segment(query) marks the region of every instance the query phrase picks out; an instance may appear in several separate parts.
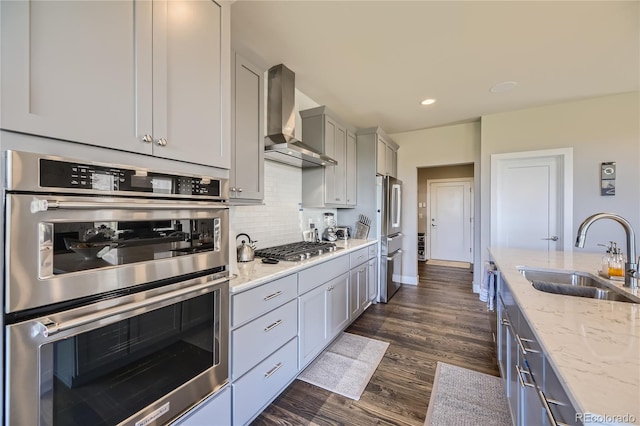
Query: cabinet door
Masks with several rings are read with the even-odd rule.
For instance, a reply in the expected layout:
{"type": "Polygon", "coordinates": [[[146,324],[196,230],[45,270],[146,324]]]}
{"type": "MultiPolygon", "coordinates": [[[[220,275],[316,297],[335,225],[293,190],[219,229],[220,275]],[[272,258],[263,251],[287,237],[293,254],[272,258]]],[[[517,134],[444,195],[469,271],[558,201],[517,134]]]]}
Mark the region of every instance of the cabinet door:
{"type": "Polygon", "coordinates": [[[386,174],[395,177],[394,168],[394,163],[395,153],[393,149],[389,146],[385,144],[385,151],[386,151],[385,155],[386,167],[385,165],[386,174]]]}
{"type": "Polygon", "coordinates": [[[377,143],[377,157],[376,170],[378,174],[383,175],[388,175],[387,168],[387,162],[386,157],[387,151],[387,147],[384,141],[378,136],[377,143]]]}
{"type": "Polygon", "coordinates": [[[391,154],[392,158],[391,163],[390,175],[393,177],[397,178],[397,151],[392,149],[391,154]]]}
{"type": "Polygon", "coordinates": [[[221,7],[213,1],[178,1],[154,0],[153,5],[153,121],[154,155],[161,157],[214,166],[228,169],[230,165],[229,141],[223,142],[221,136],[221,98],[222,92],[221,53],[221,7]]]}
{"type": "Polygon", "coordinates": [[[374,258],[369,260],[368,265],[367,281],[368,293],[368,298],[370,302],[376,299],[378,291],[378,258],[374,258]]]}
{"type": "Polygon", "coordinates": [[[230,193],[231,198],[261,201],[264,196],[264,141],[263,118],[263,72],[241,56],[236,53],[235,57],[234,72],[232,76],[232,127],[231,134],[233,146],[231,150],[230,193]]]}
{"type": "Polygon", "coordinates": [[[326,283],[303,295],[299,299],[299,333],[300,338],[299,347],[299,364],[301,368],[313,359],[318,352],[324,348],[328,337],[326,324],[327,322],[328,298],[330,283],[326,283]]]}
{"type": "Polygon", "coordinates": [[[151,3],[143,1],[1,1],[1,13],[0,37],[2,41],[1,62],[1,84],[2,100],[0,126],[5,129],[59,139],[147,154],[152,152],[152,145],[142,141],[144,134],[152,134],[151,3]]]}
{"type": "Polygon", "coordinates": [[[357,205],[357,166],[356,135],[348,131],[347,131],[345,164],[346,172],[346,205],[353,206],[357,205]]]}
{"type": "Polygon", "coordinates": [[[335,158],[338,163],[337,165],[333,167],[334,176],[333,180],[334,184],[334,198],[333,203],[338,204],[346,204],[346,153],[347,133],[345,128],[338,125],[336,128],[335,139],[335,158]]]}
{"type": "Polygon", "coordinates": [[[350,309],[349,302],[349,273],[346,273],[329,282],[330,287],[329,296],[327,317],[328,339],[332,338],[344,329],[348,323],[350,318],[349,314],[350,309]]]}
{"type": "MultiPolygon", "coordinates": [[[[325,116],[324,139],[324,153],[340,162],[336,157],[336,137],[338,124],[329,118],[330,117],[325,116]]],[[[335,188],[336,184],[335,171],[336,166],[324,168],[324,187],[325,192],[324,199],[325,203],[334,204],[336,197],[335,188]]]]}
{"type": "Polygon", "coordinates": [[[358,299],[358,291],[359,289],[358,282],[360,274],[360,268],[357,268],[350,271],[349,280],[349,297],[350,313],[350,317],[352,320],[356,318],[358,314],[359,308],[358,299]]]}

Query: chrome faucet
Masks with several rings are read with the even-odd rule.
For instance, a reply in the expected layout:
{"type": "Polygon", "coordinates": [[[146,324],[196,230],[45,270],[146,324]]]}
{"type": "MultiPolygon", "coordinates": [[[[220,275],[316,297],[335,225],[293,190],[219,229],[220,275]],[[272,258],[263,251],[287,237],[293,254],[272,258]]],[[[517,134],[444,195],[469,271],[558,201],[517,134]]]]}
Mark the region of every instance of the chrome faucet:
{"type": "Polygon", "coordinates": [[[580,248],[584,247],[588,228],[596,221],[600,219],[610,219],[615,221],[623,227],[626,233],[626,241],[627,261],[625,264],[625,277],[624,286],[634,289],[638,288],[638,280],[639,276],[638,267],[638,263],[640,263],[640,258],[636,259],[635,233],[630,223],[625,219],[617,214],[609,213],[596,213],[586,218],[580,225],[578,229],[578,233],[575,246],[580,248]]]}

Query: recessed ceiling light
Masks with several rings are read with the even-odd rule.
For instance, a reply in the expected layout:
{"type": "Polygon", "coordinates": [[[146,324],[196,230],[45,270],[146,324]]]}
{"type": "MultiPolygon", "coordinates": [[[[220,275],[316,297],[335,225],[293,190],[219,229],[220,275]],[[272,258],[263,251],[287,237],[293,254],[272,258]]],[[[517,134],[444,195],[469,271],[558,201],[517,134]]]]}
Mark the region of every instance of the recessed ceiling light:
{"type": "Polygon", "coordinates": [[[518,84],[518,82],[514,81],[504,81],[494,85],[490,88],[490,92],[493,93],[503,93],[511,90],[515,88],[518,84]]]}
{"type": "Polygon", "coordinates": [[[436,99],[429,98],[422,101],[421,100],[421,105],[430,105],[436,102],[436,99]]]}

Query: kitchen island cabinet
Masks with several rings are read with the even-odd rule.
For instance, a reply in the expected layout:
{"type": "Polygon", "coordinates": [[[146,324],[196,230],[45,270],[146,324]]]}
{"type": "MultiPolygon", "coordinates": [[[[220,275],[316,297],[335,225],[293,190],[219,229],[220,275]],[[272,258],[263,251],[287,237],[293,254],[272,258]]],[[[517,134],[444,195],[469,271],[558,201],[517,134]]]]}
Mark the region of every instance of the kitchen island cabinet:
{"type": "Polygon", "coordinates": [[[331,157],[337,161],[337,165],[333,166],[308,168],[303,169],[303,205],[309,207],[355,207],[357,200],[356,176],[357,172],[356,166],[357,152],[355,130],[344,124],[331,112],[324,105],[312,109],[300,111],[302,119],[302,141],[314,149],[331,157]]]}
{"type": "Polygon", "coordinates": [[[209,1],[130,1],[72,2],[20,1],[1,2],[1,82],[2,100],[0,128],[16,132],[229,169],[229,139],[224,136],[223,111],[228,83],[228,7],[209,1]],[[185,15],[191,20],[185,24],[185,15]]]}
{"type": "MultiPolygon", "coordinates": [[[[520,271],[522,267],[552,271],[580,271],[596,275],[601,263],[601,255],[596,253],[566,252],[548,252],[500,248],[490,248],[490,254],[499,270],[498,291],[498,343],[499,363],[503,377],[507,378],[507,391],[512,401],[515,424],[527,424],[544,410],[542,424],[551,424],[550,415],[558,422],[569,424],[637,424],[640,420],[640,406],[637,399],[640,391],[640,304],[595,299],[546,293],[536,290],[520,271]],[[518,394],[528,384],[533,384],[538,397],[536,402],[530,391],[518,394]],[[505,319],[514,331],[505,331],[505,319]],[[526,352],[526,364],[522,358],[522,352],[526,352]],[[524,367],[530,367],[531,376],[524,367]]],[[[625,289],[620,282],[610,281],[610,285],[640,301],[638,290],[625,289]]]]}

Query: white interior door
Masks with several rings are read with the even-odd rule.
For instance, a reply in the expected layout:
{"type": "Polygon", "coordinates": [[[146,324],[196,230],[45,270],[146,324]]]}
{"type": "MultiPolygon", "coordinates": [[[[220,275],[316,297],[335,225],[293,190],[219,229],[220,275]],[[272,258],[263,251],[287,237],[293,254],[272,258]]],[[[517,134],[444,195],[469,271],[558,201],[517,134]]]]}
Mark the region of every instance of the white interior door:
{"type": "Polygon", "coordinates": [[[544,151],[537,153],[520,153],[501,155],[492,159],[492,246],[546,250],[563,250],[570,242],[566,232],[571,232],[571,224],[565,213],[570,207],[570,195],[567,186],[566,158],[562,155],[548,155],[544,151]]]}
{"type": "Polygon", "coordinates": [[[429,258],[433,259],[472,262],[472,201],[473,197],[472,190],[472,179],[467,180],[449,181],[430,181],[429,186],[429,200],[430,212],[429,216],[430,250],[429,258]]]}

